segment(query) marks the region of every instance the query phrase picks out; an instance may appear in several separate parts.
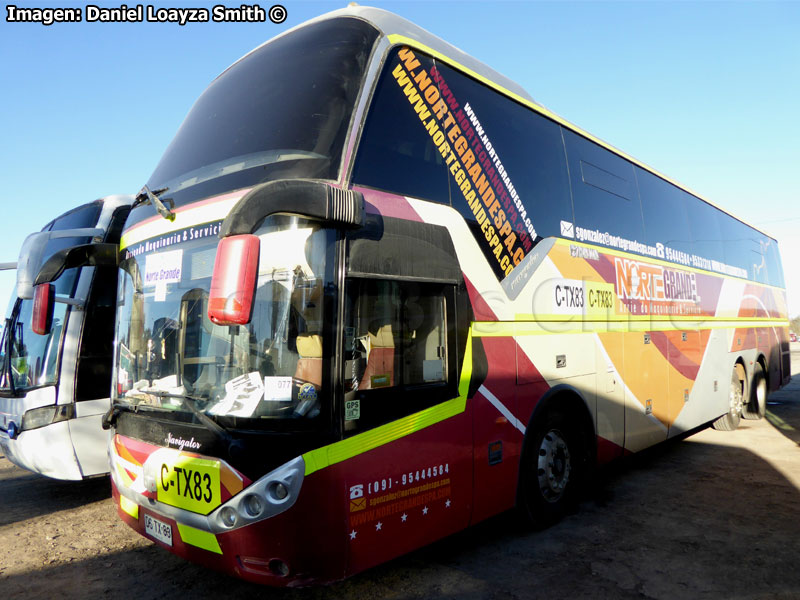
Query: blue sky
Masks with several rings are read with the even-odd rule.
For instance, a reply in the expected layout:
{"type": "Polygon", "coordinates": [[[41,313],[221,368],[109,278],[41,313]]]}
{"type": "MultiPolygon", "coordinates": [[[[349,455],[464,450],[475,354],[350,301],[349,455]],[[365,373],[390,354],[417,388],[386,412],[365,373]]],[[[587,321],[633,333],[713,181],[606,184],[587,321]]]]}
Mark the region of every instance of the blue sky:
{"type": "MultiPolygon", "coordinates": [[[[371,2],[408,18],[520,83],[539,103],[778,238],[783,258],[791,315],[800,315],[800,184],[796,181],[800,170],[800,2],[455,2],[371,2]]],[[[0,201],[7,210],[1,225],[0,262],[15,260],[23,238],[58,214],[85,201],[113,193],[134,193],[141,188],[195,99],[215,76],[244,53],[285,29],[347,3],[282,1],[289,15],[285,23],[230,24],[76,23],[49,25],[5,23],[5,2],[0,23],[0,109],[2,113],[0,156],[0,201]]],[[[5,303],[13,286],[13,273],[1,273],[0,302],[5,303]]],[[[28,7],[86,7],[83,2],[16,3],[28,7]]],[[[167,1],[153,3],[156,8],[174,6],[167,1]]],[[[122,2],[98,4],[118,8],[122,2]]]]}

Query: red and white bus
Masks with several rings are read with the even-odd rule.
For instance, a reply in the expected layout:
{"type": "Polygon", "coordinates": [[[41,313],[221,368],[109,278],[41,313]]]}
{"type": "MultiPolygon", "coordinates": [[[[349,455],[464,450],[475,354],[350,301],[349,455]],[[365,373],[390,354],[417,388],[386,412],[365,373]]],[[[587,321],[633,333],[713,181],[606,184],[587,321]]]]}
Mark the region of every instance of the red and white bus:
{"type": "Polygon", "coordinates": [[[539,526],[555,522],[573,501],[592,467],[711,423],[725,430],[764,414],[767,394],[789,380],[786,301],[776,241],[534,103],[520,86],[420,28],[383,10],[352,6],[310,21],[255,49],[219,76],[195,103],[131,211],[121,242],[113,412],[108,416],[113,497],[126,524],[180,556],[255,582],[290,586],[341,579],[518,505],[539,526]]]}
{"type": "Polygon", "coordinates": [[[106,433],[101,426],[101,418],[109,411],[115,314],[115,291],[119,271],[114,264],[95,269],[96,257],[104,254],[116,259],[121,231],[133,200],[131,196],[114,195],[78,206],[56,217],[41,230],[28,236],[22,246],[17,267],[17,284],[10,298],[0,340],[0,449],[11,462],[32,472],[59,479],[77,480],[108,473],[106,433]],[[56,274],[60,275],[52,286],[37,286],[38,298],[34,294],[37,273],[49,278],[56,274]],[[43,311],[42,298],[50,304],[48,312],[43,311]],[[84,268],[74,267],[78,259],[84,268]]]}

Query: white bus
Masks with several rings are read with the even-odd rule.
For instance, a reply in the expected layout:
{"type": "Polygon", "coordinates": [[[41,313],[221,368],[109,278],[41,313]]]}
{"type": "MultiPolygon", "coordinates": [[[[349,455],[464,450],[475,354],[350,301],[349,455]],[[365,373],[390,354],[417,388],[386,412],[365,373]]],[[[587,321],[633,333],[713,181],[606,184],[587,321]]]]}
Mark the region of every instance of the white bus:
{"type": "Polygon", "coordinates": [[[76,207],[48,223],[42,230],[27,237],[21,248],[17,271],[17,285],[12,293],[3,323],[0,347],[0,449],[10,461],[27,470],[54,478],[74,480],[107,473],[106,435],[101,426],[101,418],[109,408],[117,268],[103,267],[69,268],[78,261],[91,263],[101,254],[116,254],[121,230],[132,203],[132,196],[113,195],[76,207]],[[47,271],[49,259],[67,268],[48,292],[55,303],[51,322],[35,322],[34,280],[40,269],[47,271]]]}

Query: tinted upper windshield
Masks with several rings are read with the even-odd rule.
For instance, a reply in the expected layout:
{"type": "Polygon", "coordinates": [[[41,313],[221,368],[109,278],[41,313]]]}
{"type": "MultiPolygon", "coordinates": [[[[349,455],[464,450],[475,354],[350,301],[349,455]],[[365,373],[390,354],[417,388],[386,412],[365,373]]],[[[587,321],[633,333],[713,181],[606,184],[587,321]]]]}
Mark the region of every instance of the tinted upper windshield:
{"type": "Polygon", "coordinates": [[[176,239],[188,239],[165,247],[149,241],[126,250],[118,297],[118,321],[115,393],[118,401],[129,406],[144,405],[154,409],[188,412],[187,401],[210,416],[247,419],[249,427],[268,419],[309,420],[317,416],[327,395],[323,374],[323,321],[324,291],[332,279],[333,232],[297,216],[272,216],[255,232],[261,238],[258,281],[252,319],[248,326],[217,326],[208,319],[208,295],[217,246],[218,223],[195,228],[176,239]]]}
{"type": "Polygon", "coordinates": [[[153,189],[168,187],[171,193],[208,180],[246,171],[250,174],[249,182],[236,178],[237,188],[274,178],[274,166],[281,163],[293,177],[336,178],[347,128],[369,54],[377,33],[370,25],[352,18],[340,18],[311,25],[272,41],[243,58],[217,78],[196,102],[150,178],[148,185],[153,189]]]}

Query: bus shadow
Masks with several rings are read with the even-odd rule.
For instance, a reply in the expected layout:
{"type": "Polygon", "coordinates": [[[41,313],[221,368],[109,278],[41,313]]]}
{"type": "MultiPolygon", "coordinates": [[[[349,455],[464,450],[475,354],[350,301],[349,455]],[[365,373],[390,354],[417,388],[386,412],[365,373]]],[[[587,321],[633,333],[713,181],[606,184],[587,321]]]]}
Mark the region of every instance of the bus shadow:
{"type": "Polygon", "coordinates": [[[789,384],[780,390],[769,395],[768,400],[766,419],[776,430],[796,444],[800,445],[800,375],[794,375],[789,384]]]}
{"type": "Polygon", "coordinates": [[[109,477],[100,477],[79,481],[65,481],[52,479],[30,473],[11,464],[4,456],[0,453],[0,527],[56,512],[71,509],[111,497],[109,477]]]}
{"type": "Polygon", "coordinates": [[[795,597],[800,589],[800,571],[796,567],[800,522],[796,517],[800,496],[797,488],[760,456],[744,448],[706,442],[715,432],[660,446],[603,472],[597,491],[583,500],[579,510],[548,530],[535,532],[525,528],[512,512],[499,515],[458,534],[339,583],[324,587],[289,590],[261,588],[188,563],[151,544],[123,551],[111,552],[23,573],[0,573],[0,585],[25,597],[80,598],[97,595],[140,600],[178,596],[203,599],[224,597],[298,599],[337,598],[526,598],[546,597],[637,598],[699,597],[718,598],[795,597]]]}

